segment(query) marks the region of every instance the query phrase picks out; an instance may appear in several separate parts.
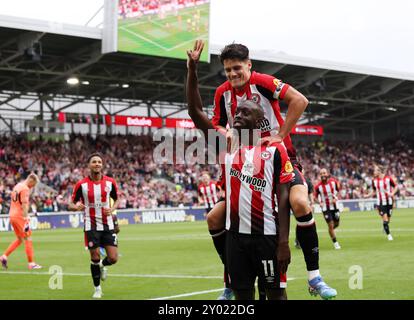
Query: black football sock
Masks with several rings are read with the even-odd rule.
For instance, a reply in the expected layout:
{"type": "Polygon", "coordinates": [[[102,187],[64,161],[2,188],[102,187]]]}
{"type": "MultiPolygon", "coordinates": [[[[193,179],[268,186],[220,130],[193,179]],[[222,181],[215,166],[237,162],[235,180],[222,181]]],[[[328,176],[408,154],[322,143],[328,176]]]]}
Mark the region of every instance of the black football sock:
{"type": "Polygon", "coordinates": [[[101,273],[99,264],[100,262],[100,260],[91,260],[91,271],[93,282],[95,287],[98,287],[100,284],[100,279],[101,273]]]}
{"type": "Polygon", "coordinates": [[[213,243],[218,254],[220,258],[224,265],[225,239],[226,241],[226,232],[225,227],[221,229],[213,230],[209,230],[209,232],[212,237],[213,243]]]}
{"type": "Polygon", "coordinates": [[[308,271],[319,270],[319,259],[318,236],[316,226],[312,213],[306,215],[298,218],[296,218],[297,222],[296,231],[297,239],[301,247],[304,257],[308,271]]]}
{"type": "Polygon", "coordinates": [[[109,261],[109,260],[107,256],[103,259],[102,264],[104,266],[109,266],[113,264],[109,261]]]}
{"type": "Polygon", "coordinates": [[[333,243],[337,242],[337,241],[336,237],[335,237],[331,239],[333,243]]]}
{"type": "Polygon", "coordinates": [[[261,301],[265,301],[266,299],[266,291],[264,282],[260,277],[258,280],[258,286],[259,300],[261,301]]]}
{"type": "Polygon", "coordinates": [[[225,266],[224,264],[224,282],[225,288],[229,288],[231,289],[230,279],[229,274],[227,268],[226,264],[225,266]]]}
{"type": "Polygon", "coordinates": [[[384,230],[388,236],[390,234],[389,227],[389,222],[387,221],[383,221],[383,226],[384,230]]]}

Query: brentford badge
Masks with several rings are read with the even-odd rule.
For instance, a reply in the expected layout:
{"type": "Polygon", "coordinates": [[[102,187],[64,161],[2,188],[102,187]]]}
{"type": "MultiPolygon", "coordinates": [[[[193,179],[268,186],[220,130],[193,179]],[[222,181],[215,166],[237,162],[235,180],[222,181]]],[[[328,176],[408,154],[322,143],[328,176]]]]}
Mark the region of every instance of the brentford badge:
{"type": "Polygon", "coordinates": [[[93,242],[91,241],[88,243],[89,247],[93,247],[93,242]]]}
{"type": "Polygon", "coordinates": [[[268,151],[263,151],[261,154],[261,158],[264,160],[269,160],[271,157],[271,153],[268,151]]]}
{"type": "Polygon", "coordinates": [[[105,187],[105,192],[110,192],[111,188],[108,186],[105,187]]]}
{"type": "Polygon", "coordinates": [[[258,104],[260,103],[260,95],[256,93],[254,93],[253,95],[252,93],[251,99],[252,101],[258,104]]]}

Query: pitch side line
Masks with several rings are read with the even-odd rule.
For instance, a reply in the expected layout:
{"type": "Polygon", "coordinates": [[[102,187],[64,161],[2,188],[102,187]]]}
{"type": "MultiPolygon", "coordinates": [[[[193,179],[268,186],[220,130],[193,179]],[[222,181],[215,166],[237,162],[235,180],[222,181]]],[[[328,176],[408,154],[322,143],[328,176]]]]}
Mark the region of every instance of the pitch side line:
{"type": "Polygon", "coordinates": [[[134,35],[135,36],[156,46],[165,51],[168,51],[168,48],[166,48],[163,46],[141,35],[132,31],[127,29],[128,28],[123,27],[119,28],[129,33],[134,35]]]}
{"type": "MultiPolygon", "coordinates": [[[[163,50],[168,52],[173,50],[179,47],[186,45],[187,43],[191,43],[200,38],[196,38],[185,41],[177,45],[170,48],[167,48],[151,40],[146,37],[139,34],[128,29],[124,27],[119,28],[133,35],[158,47],[163,50]]],[[[206,35],[203,35],[201,38],[205,40],[207,39],[206,35]]]]}
{"type": "MultiPolygon", "coordinates": [[[[148,274],[110,274],[109,272],[108,277],[132,278],[160,278],[183,279],[222,279],[222,276],[203,276],[181,275],[160,275],[154,274],[156,275],[148,274]]],[[[13,274],[34,275],[52,275],[48,272],[24,271],[0,271],[0,275],[3,274],[13,274]]],[[[84,276],[91,277],[90,273],[62,273],[62,276],[84,276]]]]}
{"type": "Polygon", "coordinates": [[[191,43],[196,41],[196,40],[201,38],[202,39],[207,40],[207,36],[205,35],[203,35],[203,36],[188,40],[181,43],[166,50],[169,51],[170,51],[185,45],[188,43],[191,43]]]}
{"type": "MultiPolygon", "coordinates": [[[[223,288],[218,288],[220,289],[215,289],[209,290],[192,292],[188,293],[181,294],[172,296],[162,297],[150,299],[148,300],[165,300],[177,298],[187,297],[192,296],[205,294],[210,293],[223,291],[223,288]]],[[[297,279],[295,278],[289,278],[286,280],[291,281],[297,279]]],[[[256,285],[257,287],[257,284],[256,285]]]]}
{"type": "Polygon", "coordinates": [[[162,297],[150,299],[148,300],[165,300],[177,298],[186,297],[192,296],[199,295],[216,292],[223,291],[223,288],[219,288],[221,289],[214,289],[210,290],[193,292],[189,293],[181,294],[172,296],[162,297]]]}

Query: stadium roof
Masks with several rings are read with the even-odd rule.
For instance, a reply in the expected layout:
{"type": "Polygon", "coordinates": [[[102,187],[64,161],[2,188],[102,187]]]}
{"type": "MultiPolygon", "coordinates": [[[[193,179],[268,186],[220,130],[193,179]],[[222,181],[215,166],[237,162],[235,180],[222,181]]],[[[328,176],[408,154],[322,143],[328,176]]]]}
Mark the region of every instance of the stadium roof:
{"type": "MultiPolygon", "coordinates": [[[[147,56],[121,53],[101,54],[100,30],[92,28],[75,29],[69,34],[57,34],[55,25],[52,34],[43,26],[27,30],[18,25],[16,28],[0,27],[0,117],[6,122],[5,117],[1,115],[4,110],[20,112],[30,110],[31,104],[23,108],[16,105],[16,99],[21,98],[44,101],[50,112],[69,111],[72,106],[85,101],[97,100],[106,112],[110,113],[104,102],[111,99],[112,114],[120,113],[132,107],[145,104],[149,109],[154,103],[167,102],[173,107],[167,116],[172,116],[185,109],[185,86],[186,68],[185,61],[147,56]],[[89,85],[68,86],[66,81],[69,76],[76,76],[81,81],[88,81],[89,85]],[[48,102],[55,99],[66,99],[67,104],[56,108],[48,102]]],[[[265,73],[272,74],[289,83],[306,95],[311,102],[303,122],[322,124],[327,130],[340,130],[344,128],[364,126],[414,114],[414,81],[307,67],[289,64],[253,61],[253,69],[265,73]]],[[[211,107],[215,88],[225,80],[218,58],[213,55],[211,64],[202,64],[199,70],[200,90],[206,106],[211,107]]]]}

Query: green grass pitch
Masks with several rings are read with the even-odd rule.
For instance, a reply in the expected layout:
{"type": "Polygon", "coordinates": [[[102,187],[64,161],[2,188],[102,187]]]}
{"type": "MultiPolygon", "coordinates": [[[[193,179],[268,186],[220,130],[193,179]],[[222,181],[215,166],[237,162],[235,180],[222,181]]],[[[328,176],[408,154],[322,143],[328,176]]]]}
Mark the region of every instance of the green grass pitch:
{"type": "MultiPolygon", "coordinates": [[[[119,235],[121,257],[117,265],[110,267],[108,278],[102,285],[105,299],[154,299],[158,298],[177,299],[216,299],[222,286],[222,267],[209,236],[205,222],[163,224],[123,226],[119,235]]],[[[321,271],[327,283],[339,290],[337,299],[414,299],[414,275],[412,271],[414,264],[414,209],[398,209],[394,211],[390,227],[395,241],[388,241],[382,230],[381,220],[375,212],[363,212],[343,213],[337,235],[338,240],[342,246],[342,250],[334,250],[328,234],[326,224],[320,214],[316,215],[317,224],[320,241],[320,259],[321,271]],[[362,268],[363,276],[362,289],[349,289],[349,281],[353,274],[349,273],[350,267],[357,265],[362,268]]],[[[28,271],[23,245],[9,257],[9,270],[0,270],[0,299],[91,299],[93,288],[90,273],[88,252],[83,248],[83,233],[81,229],[61,229],[55,230],[34,231],[35,260],[45,268],[37,272],[28,271]],[[59,265],[63,270],[63,288],[55,290],[48,288],[51,275],[47,272],[52,265],[59,265]]],[[[288,273],[288,299],[320,299],[310,296],[307,291],[305,266],[301,251],[293,248],[293,235],[291,232],[292,258],[288,273]]],[[[0,233],[0,252],[4,251],[7,246],[14,238],[14,233],[0,233]]],[[[292,232],[295,225],[292,218],[292,232]]]]}
{"type": "Polygon", "coordinates": [[[144,16],[138,19],[132,18],[122,19],[118,21],[118,51],[127,52],[167,57],[183,59],[187,59],[186,50],[192,48],[196,39],[201,39],[206,42],[204,50],[201,57],[201,61],[208,61],[208,49],[209,15],[209,3],[179,10],[177,15],[170,12],[161,18],[157,15],[152,15],[144,16]]]}

